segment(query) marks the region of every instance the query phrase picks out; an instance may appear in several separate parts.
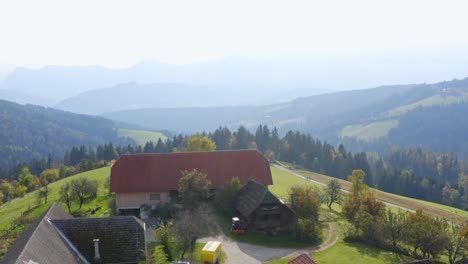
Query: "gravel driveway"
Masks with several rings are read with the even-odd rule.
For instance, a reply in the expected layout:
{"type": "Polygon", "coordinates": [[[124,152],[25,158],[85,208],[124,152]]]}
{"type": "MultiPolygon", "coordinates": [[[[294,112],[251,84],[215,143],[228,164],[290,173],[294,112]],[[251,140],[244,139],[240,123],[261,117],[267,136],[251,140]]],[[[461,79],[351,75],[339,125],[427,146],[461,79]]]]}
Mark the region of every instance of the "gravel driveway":
{"type": "Polygon", "coordinates": [[[309,254],[311,252],[318,252],[326,249],[335,244],[339,236],[336,232],[335,235],[337,237],[332,237],[333,231],[336,228],[335,223],[329,223],[329,230],[327,238],[325,240],[321,245],[309,248],[300,249],[282,248],[273,248],[261,246],[235,241],[226,236],[222,235],[215,237],[209,237],[200,239],[200,242],[207,242],[211,240],[220,241],[222,242],[222,248],[227,257],[226,264],[255,264],[279,258],[290,256],[292,257],[297,256],[303,253],[309,254]]]}
{"type": "Polygon", "coordinates": [[[227,259],[226,264],[240,264],[238,263],[247,264],[262,263],[262,262],[286,256],[298,250],[296,249],[270,248],[262,246],[253,245],[241,242],[235,241],[225,236],[219,236],[213,237],[204,238],[199,241],[206,242],[211,240],[220,241],[222,242],[222,250],[226,253],[227,259]]]}

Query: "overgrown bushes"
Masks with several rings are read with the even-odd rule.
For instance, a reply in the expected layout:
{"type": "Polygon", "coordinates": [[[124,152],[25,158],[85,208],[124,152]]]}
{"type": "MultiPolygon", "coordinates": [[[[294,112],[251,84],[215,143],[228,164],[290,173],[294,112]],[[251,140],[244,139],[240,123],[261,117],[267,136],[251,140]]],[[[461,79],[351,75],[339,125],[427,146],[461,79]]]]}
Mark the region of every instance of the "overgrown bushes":
{"type": "Polygon", "coordinates": [[[454,263],[457,259],[461,258],[467,253],[468,247],[468,235],[464,234],[464,230],[468,230],[468,221],[461,225],[457,223],[450,223],[443,219],[431,217],[419,209],[414,213],[405,212],[401,210],[397,212],[385,208],[384,204],[376,200],[373,194],[363,182],[365,175],[363,171],[355,170],[349,178],[353,184],[351,192],[348,195],[343,205],[343,214],[350,224],[347,233],[346,240],[365,242],[385,248],[390,248],[396,251],[405,252],[417,258],[437,258],[444,250],[447,253],[450,263],[454,263]]]}

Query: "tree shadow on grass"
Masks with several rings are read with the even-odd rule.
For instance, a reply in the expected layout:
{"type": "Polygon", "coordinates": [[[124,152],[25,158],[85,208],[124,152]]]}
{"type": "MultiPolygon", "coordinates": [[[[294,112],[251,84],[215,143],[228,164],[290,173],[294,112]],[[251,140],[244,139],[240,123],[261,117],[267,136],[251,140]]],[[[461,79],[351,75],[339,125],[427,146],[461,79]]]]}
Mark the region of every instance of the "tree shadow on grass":
{"type": "Polygon", "coordinates": [[[411,258],[400,253],[393,252],[385,249],[383,249],[370,245],[359,242],[343,242],[348,246],[354,248],[356,248],[360,255],[364,256],[368,256],[374,258],[379,259],[385,262],[386,263],[399,263],[411,260],[411,258]]]}

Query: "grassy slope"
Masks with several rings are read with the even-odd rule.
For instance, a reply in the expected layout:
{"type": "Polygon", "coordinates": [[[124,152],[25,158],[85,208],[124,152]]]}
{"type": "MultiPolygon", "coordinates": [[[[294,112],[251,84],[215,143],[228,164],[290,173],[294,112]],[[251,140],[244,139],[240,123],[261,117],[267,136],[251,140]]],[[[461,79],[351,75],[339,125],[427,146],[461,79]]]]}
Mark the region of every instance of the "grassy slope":
{"type": "MultiPolygon", "coordinates": [[[[444,205],[439,204],[406,197],[388,193],[381,191],[376,190],[377,198],[384,201],[401,206],[409,208],[414,210],[418,209],[422,209],[427,212],[433,215],[438,216],[444,217],[453,221],[461,222],[466,220],[468,217],[468,212],[463,210],[444,205]]],[[[328,176],[312,172],[300,170],[297,170],[298,173],[311,179],[325,184],[329,182],[333,178],[328,176]]],[[[349,190],[351,187],[351,183],[347,181],[338,179],[343,189],[349,190]]]]}
{"type": "MultiPolygon", "coordinates": [[[[312,255],[313,258],[322,264],[333,263],[368,263],[372,264],[389,263],[397,263],[410,260],[412,259],[398,254],[392,254],[391,252],[367,245],[356,243],[348,243],[343,241],[342,235],[335,245],[326,250],[312,255]]],[[[299,184],[302,185],[319,186],[319,185],[309,182],[278,169],[274,167],[271,167],[273,178],[273,185],[268,188],[276,195],[280,197],[286,198],[288,190],[291,186],[299,184]]],[[[269,264],[285,264],[292,259],[288,258],[283,258],[267,262],[269,264]]]]}
{"type": "MultiPolygon", "coordinates": [[[[398,119],[390,119],[388,120],[383,120],[370,123],[365,125],[357,124],[347,126],[342,129],[340,135],[342,137],[353,137],[360,140],[369,141],[387,136],[388,132],[393,128],[398,127],[398,119]]],[[[435,95],[410,104],[401,106],[390,110],[382,114],[386,118],[396,118],[418,107],[429,107],[439,105],[445,105],[466,102],[468,101],[468,94],[466,92],[456,96],[450,95],[445,96],[443,95],[435,95]]]]}
{"type": "Polygon", "coordinates": [[[377,139],[381,137],[385,137],[391,129],[397,127],[399,123],[398,120],[391,119],[387,120],[375,122],[365,125],[352,125],[344,127],[341,132],[340,137],[353,137],[357,139],[365,141],[369,141],[377,139]]]}
{"type": "Polygon", "coordinates": [[[428,107],[438,105],[444,105],[456,103],[466,102],[468,99],[468,93],[463,93],[457,96],[448,95],[450,96],[436,95],[432,96],[416,102],[411,104],[401,106],[397,108],[391,110],[384,114],[387,116],[392,117],[398,116],[420,106],[423,107],[428,107]]]}
{"type": "MultiPolygon", "coordinates": [[[[51,204],[59,199],[59,189],[64,184],[80,177],[86,177],[90,180],[95,180],[99,182],[98,191],[98,197],[91,201],[84,203],[83,208],[94,207],[99,204],[103,208],[94,215],[95,217],[104,216],[108,216],[110,213],[108,202],[108,188],[107,184],[110,174],[110,167],[106,167],[82,173],[54,182],[49,185],[50,190],[48,199],[49,201],[48,205],[42,204],[33,210],[31,217],[37,217],[43,213],[51,204]]],[[[13,200],[0,208],[0,230],[4,230],[11,226],[14,220],[18,218],[22,213],[29,208],[32,208],[38,205],[38,190],[27,194],[22,198],[13,200]]],[[[76,201],[72,206],[72,210],[79,208],[76,201]]]]}
{"type": "Polygon", "coordinates": [[[326,250],[312,255],[313,258],[319,263],[369,263],[376,264],[395,263],[399,263],[412,260],[412,258],[403,255],[397,254],[384,250],[373,247],[368,245],[357,243],[348,243],[344,241],[341,237],[338,242],[332,247],[326,250]]]}
{"type": "Polygon", "coordinates": [[[151,141],[156,143],[159,139],[160,139],[164,141],[168,138],[166,136],[159,132],[154,131],[138,130],[134,130],[119,128],[118,131],[119,136],[128,137],[132,138],[139,145],[144,145],[146,142],[151,141]]]}

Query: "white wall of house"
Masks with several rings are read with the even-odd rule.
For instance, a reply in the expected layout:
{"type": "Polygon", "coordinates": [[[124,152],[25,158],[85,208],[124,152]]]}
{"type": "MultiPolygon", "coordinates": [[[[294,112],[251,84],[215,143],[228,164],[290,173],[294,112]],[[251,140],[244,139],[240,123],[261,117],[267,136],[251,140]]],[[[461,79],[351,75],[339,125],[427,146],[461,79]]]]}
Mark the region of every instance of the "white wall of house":
{"type": "Polygon", "coordinates": [[[146,192],[144,193],[116,193],[116,205],[118,209],[135,208],[139,208],[142,204],[151,205],[158,205],[161,203],[166,203],[170,201],[169,192],[146,192]]]}

